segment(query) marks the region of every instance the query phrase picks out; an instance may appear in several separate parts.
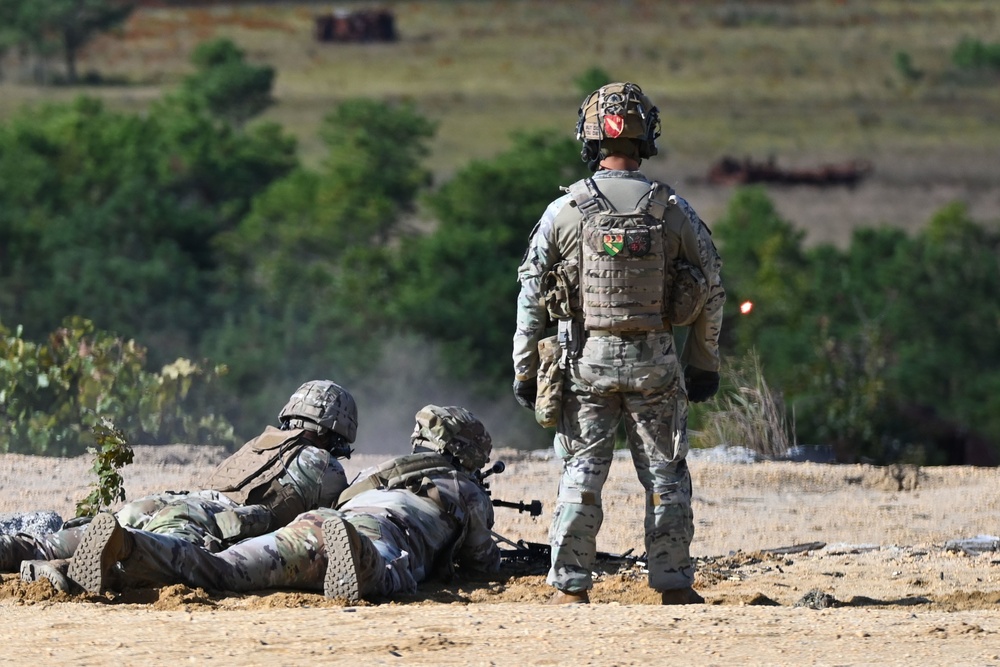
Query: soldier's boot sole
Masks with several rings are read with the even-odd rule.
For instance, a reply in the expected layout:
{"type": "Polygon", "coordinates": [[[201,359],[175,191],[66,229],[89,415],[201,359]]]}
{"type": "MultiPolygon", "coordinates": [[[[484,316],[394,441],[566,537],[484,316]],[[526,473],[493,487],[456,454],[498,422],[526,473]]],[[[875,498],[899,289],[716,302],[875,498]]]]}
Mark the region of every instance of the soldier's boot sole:
{"type": "Polygon", "coordinates": [[[57,590],[64,592],[72,592],[73,583],[67,575],[69,562],[65,560],[50,561],[44,560],[23,560],[20,566],[20,580],[26,582],[34,582],[43,579],[48,579],[57,590]]]}
{"type": "Polygon", "coordinates": [[[359,541],[354,528],[345,520],[339,517],[333,517],[325,521],[322,528],[328,563],[324,583],[324,594],[326,598],[343,598],[352,604],[361,600],[358,576],[358,548],[354,544],[359,541]]]}
{"type": "Polygon", "coordinates": [[[114,514],[104,512],[95,517],[84,533],[71,561],[67,576],[89,593],[100,594],[106,589],[112,570],[124,551],[126,536],[126,532],[118,523],[114,514]]]}

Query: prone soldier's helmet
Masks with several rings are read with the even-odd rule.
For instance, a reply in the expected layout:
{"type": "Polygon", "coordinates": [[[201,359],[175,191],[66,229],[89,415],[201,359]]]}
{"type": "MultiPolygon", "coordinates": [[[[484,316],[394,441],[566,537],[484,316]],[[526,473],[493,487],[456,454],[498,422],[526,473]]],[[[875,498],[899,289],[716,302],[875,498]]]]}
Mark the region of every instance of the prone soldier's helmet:
{"type": "Polygon", "coordinates": [[[303,384],[294,392],[278,415],[282,430],[299,429],[311,430],[322,436],[328,435],[332,443],[330,450],[336,456],[350,456],[351,450],[348,445],[356,440],[358,416],[355,399],[346,389],[329,380],[313,380],[303,384]]]}
{"type": "Polygon", "coordinates": [[[660,122],[658,110],[646,96],[638,85],[630,82],[608,83],[587,96],[579,108],[576,130],[577,139],[583,143],[581,157],[595,172],[601,159],[612,153],[622,153],[638,160],[656,155],[658,151],[655,141],[660,135],[660,122]]]}
{"type": "Polygon", "coordinates": [[[492,448],[492,439],[482,422],[466,409],[452,406],[446,407],[427,405],[416,413],[416,424],[411,437],[413,452],[434,451],[451,456],[456,465],[467,472],[474,472],[480,469],[489,461],[492,448]]]}

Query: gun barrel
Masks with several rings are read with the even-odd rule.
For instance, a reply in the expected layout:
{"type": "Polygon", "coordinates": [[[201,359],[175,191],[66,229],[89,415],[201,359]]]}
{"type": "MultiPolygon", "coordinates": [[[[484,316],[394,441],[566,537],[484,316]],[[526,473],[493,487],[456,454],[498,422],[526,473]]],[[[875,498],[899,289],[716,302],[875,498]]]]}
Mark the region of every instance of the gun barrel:
{"type": "Polygon", "coordinates": [[[506,466],[503,461],[496,461],[491,467],[490,469],[484,472],[478,473],[478,477],[481,482],[491,475],[495,474],[504,473],[506,466]]]}
{"type": "Polygon", "coordinates": [[[496,499],[492,499],[493,506],[510,508],[518,510],[519,513],[527,512],[532,516],[539,516],[542,512],[542,505],[540,500],[533,500],[528,503],[521,501],[513,502],[496,499]]]}

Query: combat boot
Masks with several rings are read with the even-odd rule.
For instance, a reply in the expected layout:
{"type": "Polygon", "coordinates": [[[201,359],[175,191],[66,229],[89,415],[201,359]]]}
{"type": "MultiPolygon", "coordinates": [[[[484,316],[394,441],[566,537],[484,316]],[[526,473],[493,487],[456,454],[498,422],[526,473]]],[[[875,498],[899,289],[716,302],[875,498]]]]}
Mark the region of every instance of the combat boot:
{"type": "Polygon", "coordinates": [[[134,540],[128,532],[118,524],[116,517],[112,513],[103,512],[96,516],[84,533],[72,559],[68,572],[69,578],[90,593],[99,594],[107,588],[117,562],[128,559],[134,547],[134,540]]]}
{"type": "Polygon", "coordinates": [[[72,592],[74,585],[67,575],[70,560],[64,559],[49,560],[25,560],[20,563],[20,580],[26,582],[34,582],[43,579],[48,579],[57,590],[64,592],[72,592]]]}
{"type": "Polygon", "coordinates": [[[669,590],[661,592],[661,605],[676,605],[703,604],[706,600],[691,587],[669,590]]]}
{"type": "Polygon", "coordinates": [[[2,535],[0,538],[0,572],[12,572],[17,571],[22,560],[30,558],[34,555],[34,549],[30,549],[23,543],[23,539],[17,535],[2,535]]]}
{"type": "Polygon", "coordinates": [[[360,601],[365,588],[359,576],[360,566],[367,550],[375,550],[374,546],[368,538],[360,534],[354,526],[343,517],[337,516],[327,519],[323,524],[322,530],[328,562],[324,583],[324,593],[326,598],[344,598],[351,604],[360,601]]]}
{"type": "Polygon", "coordinates": [[[553,597],[548,600],[547,604],[553,605],[576,604],[590,604],[589,594],[587,590],[576,592],[569,592],[557,590],[553,597]]]}

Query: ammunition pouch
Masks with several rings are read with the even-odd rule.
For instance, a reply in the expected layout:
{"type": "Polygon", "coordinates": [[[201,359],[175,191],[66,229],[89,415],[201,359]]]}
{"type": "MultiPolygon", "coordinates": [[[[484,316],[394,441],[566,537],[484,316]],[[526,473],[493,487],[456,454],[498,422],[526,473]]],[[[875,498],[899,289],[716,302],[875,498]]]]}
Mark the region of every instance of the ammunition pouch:
{"type": "Polygon", "coordinates": [[[538,348],[539,363],[537,378],[537,391],[535,405],[535,414],[536,420],[542,427],[551,427],[556,425],[561,413],[563,381],[563,371],[562,362],[563,350],[559,343],[558,336],[550,336],[539,341],[538,348]]]}
{"type": "Polygon", "coordinates": [[[688,326],[694,322],[700,314],[707,300],[709,291],[706,279],[699,268],[681,259],[676,259],[670,269],[668,276],[669,283],[665,307],[665,319],[674,326],[688,326]]]}
{"type": "Polygon", "coordinates": [[[557,263],[541,277],[540,286],[542,301],[546,308],[551,319],[558,321],[572,318],[574,311],[579,311],[579,284],[578,269],[576,263],[566,261],[557,263]]]}
{"type": "Polygon", "coordinates": [[[282,484],[277,480],[273,480],[268,486],[256,489],[250,495],[247,505],[262,505],[270,515],[270,522],[265,532],[276,530],[291,523],[298,515],[309,510],[299,492],[290,484],[282,484]]]}

